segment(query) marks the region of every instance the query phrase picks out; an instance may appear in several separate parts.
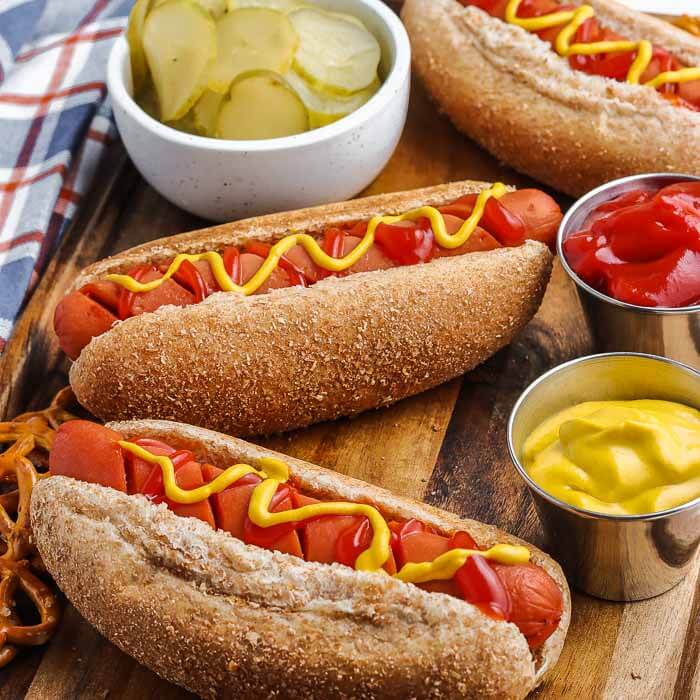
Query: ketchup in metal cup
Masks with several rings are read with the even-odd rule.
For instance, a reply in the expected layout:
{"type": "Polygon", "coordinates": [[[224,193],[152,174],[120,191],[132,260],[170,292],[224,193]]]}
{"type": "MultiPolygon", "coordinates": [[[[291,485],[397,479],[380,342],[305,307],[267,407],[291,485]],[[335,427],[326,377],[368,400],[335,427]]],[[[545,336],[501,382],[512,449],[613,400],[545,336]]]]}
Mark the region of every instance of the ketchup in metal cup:
{"type": "Polygon", "coordinates": [[[584,229],[568,237],[563,244],[563,251],[574,272],[588,285],[617,300],[638,306],[678,308],[700,304],[700,182],[679,182],[656,191],[632,190],[596,208],[587,219],[584,229]]]}

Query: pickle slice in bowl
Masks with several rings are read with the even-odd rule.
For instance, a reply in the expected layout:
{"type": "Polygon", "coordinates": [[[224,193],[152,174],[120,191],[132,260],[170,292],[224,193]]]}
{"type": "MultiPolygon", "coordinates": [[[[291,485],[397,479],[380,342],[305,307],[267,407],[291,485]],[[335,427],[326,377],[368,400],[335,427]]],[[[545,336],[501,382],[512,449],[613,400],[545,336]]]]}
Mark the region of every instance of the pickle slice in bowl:
{"type": "Polygon", "coordinates": [[[294,58],[295,69],[319,90],[348,95],[367,88],[376,78],[382,51],[376,39],[361,23],[350,21],[344,16],[314,8],[304,8],[291,12],[288,16],[299,37],[299,45],[294,58]]]}
{"type": "Polygon", "coordinates": [[[208,10],[214,19],[217,19],[225,13],[227,9],[227,4],[226,0],[196,0],[203,8],[208,10]]]}
{"type": "Polygon", "coordinates": [[[286,13],[305,5],[301,0],[228,0],[228,11],[231,12],[237,9],[248,7],[258,7],[276,10],[280,12],[286,13]]]}
{"type": "MultiPolygon", "coordinates": [[[[193,2],[209,12],[214,19],[216,19],[225,13],[227,9],[227,0],[191,0],[193,2]]],[[[169,1],[170,0],[155,0],[155,4],[154,7],[157,7],[169,1]]]]}
{"type": "Polygon", "coordinates": [[[160,108],[157,94],[151,80],[147,78],[140,91],[138,97],[138,104],[150,117],[156,120],[160,120],[160,108]]]}
{"type": "Polygon", "coordinates": [[[310,128],[318,128],[330,124],[347,115],[357,110],[373,96],[380,86],[379,78],[375,79],[368,87],[349,96],[343,96],[319,91],[293,70],[283,76],[296,92],[304,103],[309,113],[310,128]]]}
{"type": "Polygon", "coordinates": [[[137,0],[129,15],[126,36],[129,47],[133,93],[135,97],[142,90],[148,77],[149,69],[143,45],[143,27],[153,0],[137,0]]]}
{"type": "Polygon", "coordinates": [[[152,10],[146,19],[143,30],[143,45],[160,106],[162,122],[174,121],[183,117],[200,97],[206,86],[206,70],[216,55],[216,26],[208,12],[190,0],[169,0],[152,10]]]}
{"type": "Polygon", "coordinates": [[[206,136],[214,136],[216,123],[219,112],[225,96],[216,92],[207,89],[191,110],[193,118],[194,125],[198,132],[206,136]]]}
{"type": "Polygon", "coordinates": [[[218,51],[218,55],[208,74],[208,88],[224,95],[237,75],[253,70],[268,70],[280,73],[286,72],[291,65],[298,42],[297,34],[286,15],[275,10],[257,7],[250,7],[232,11],[220,18],[216,24],[218,51]]]}
{"type": "Polygon", "coordinates": [[[225,139],[263,139],[287,136],[307,131],[309,127],[309,117],[305,105],[291,87],[278,75],[270,71],[252,71],[241,75],[232,83],[229,98],[223,104],[218,115],[215,136],[225,139]]]}

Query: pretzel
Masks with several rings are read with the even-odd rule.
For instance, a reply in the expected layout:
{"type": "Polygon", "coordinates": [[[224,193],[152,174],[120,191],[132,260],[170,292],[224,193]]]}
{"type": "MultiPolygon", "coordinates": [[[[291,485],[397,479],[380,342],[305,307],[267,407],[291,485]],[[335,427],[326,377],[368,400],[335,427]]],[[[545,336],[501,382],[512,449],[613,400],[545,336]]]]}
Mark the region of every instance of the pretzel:
{"type": "Polygon", "coordinates": [[[673,24],[696,36],[700,36],[700,17],[693,17],[686,15],[684,15],[673,21],[673,24]]]}
{"type": "Polygon", "coordinates": [[[36,575],[46,573],[41,559],[33,543],[30,522],[30,503],[33,486],[48,475],[45,469],[55,431],[62,422],[75,418],[65,407],[75,401],[70,389],[66,387],[55,396],[48,409],[23,414],[10,421],[0,423],[0,443],[12,443],[0,456],[0,486],[10,485],[10,490],[0,493],[0,669],[12,661],[22,646],[43,645],[53,634],[60,618],[60,605],[54,591],[36,575]],[[32,625],[24,625],[17,611],[17,595],[20,590],[24,593],[39,613],[39,623],[32,625]]]}

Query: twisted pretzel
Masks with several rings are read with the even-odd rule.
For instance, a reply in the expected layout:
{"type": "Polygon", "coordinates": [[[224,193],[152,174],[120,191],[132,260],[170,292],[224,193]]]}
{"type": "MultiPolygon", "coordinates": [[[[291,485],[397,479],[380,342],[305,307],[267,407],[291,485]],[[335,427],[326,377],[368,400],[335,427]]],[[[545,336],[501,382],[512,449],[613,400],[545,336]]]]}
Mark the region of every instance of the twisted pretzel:
{"type": "Polygon", "coordinates": [[[684,15],[673,21],[673,24],[696,36],[700,36],[700,17],[695,17],[684,15]]]}
{"type": "Polygon", "coordinates": [[[75,400],[69,388],[65,388],[56,395],[47,409],[23,414],[11,421],[0,422],[0,443],[12,443],[0,456],[0,501],[0,668],[8,664],[17,654],[20,647],[45,644],[53,633],[60,618],[60,605],[53,590],[36,575],[45,573],[39,554],[33,543],[30,522],[30,502],[32,490],[37,481],[46,477],[47,456],[52,444],[55,431],[62,422],[75,418],[65,407],[75,400]],[[37,624],[29,625],[23,623],[17,610],[17,593],[23,592],[37,611],[40,620],[37,624]]]}

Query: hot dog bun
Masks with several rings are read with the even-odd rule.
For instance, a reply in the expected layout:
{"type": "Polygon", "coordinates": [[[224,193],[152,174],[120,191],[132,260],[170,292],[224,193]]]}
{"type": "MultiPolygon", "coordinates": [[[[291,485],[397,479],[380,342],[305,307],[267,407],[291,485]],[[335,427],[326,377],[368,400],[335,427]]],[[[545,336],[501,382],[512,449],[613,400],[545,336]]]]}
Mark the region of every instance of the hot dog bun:
{"type": "MultiPolygon", "coordinates": [[[[154,506],[144,498],[58,476],[37,483],[31,504],[33,534],[48,570],[77,609],[112,642],[163,677],[206,697],[258,698],[415,697],[481,697],[522,698],[535,687],[558,660],[570,618],[570,593],[558,564],[530,544],[532,559],[554,577],[564,596],[564,612],[559,627],[533,657],[524,638],[514,625],[492,619],[463,601],[394,580],[384,574],[357,572],[344,566],[303,562],[291,556],[250,546],[195,519],[176,516],[164,506],[154,506]]],[[[194,451],[198,459],[224,466],[238,461],[253,462],[265,455],[282,458],[305,491],[320,497],[368,502],[393,518],[418,518],[446,533],[466,528],[482,547],[499,542],[523,544],[520,540],[493,527],[456,516],[325,469],[214,432],[180,424],[148,420],[110,425],[127,437],[145,434],[194,451]]]]}
{"type": "MultiPolygon", "coordinates": [[[[440,259],[427,264],[327,279],[308,288],[293,287],[245,298],[232,294],[215,294],[201,303],[182,308],[167,307],[126,320],[90,342],[71,369],[69,380],[80,402],[103,420],[148,417],[182,420],[242,436],[285,430],[385,405],[427,389],[473,368],[506,344],[531,319],[540,304],[550,274],[552,257],[545,245],[529,241],[521,247],[440,259]]],[[[442,205],[464,194],[482,189],[484,183],[465,182],[267,216],[160,240],[90,266],[76,281],[75,288],[111,272],[122,272],[139,263],[250,240],[274,241],[292,230],[322,230],[324,226],[369,218],[378,213],[397,213],[425,204],[442,205]]]]}
{"type": "MultiPolygon", "coordinates": [[[[675,106],[648,87],[632,85],[576,71],[536,36],[473,7],[464,8],[457,0],[406,0],[401,14],[411,40],[414,68],[441,109],[448,115],[455,125],[508,165],[575,197],[606,181],[635,173],[668,171],[700,175],[697,149],[688,145],[700,143],[700,113],[675,106]]],[[[631,39],[646,38],[671,51],[690,66],[700,65],[700,41],[662,21],[637,13],[609,0],[586,0],[596,11],[596,16],[607,26],[631,39]]]]}

